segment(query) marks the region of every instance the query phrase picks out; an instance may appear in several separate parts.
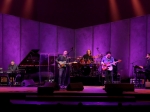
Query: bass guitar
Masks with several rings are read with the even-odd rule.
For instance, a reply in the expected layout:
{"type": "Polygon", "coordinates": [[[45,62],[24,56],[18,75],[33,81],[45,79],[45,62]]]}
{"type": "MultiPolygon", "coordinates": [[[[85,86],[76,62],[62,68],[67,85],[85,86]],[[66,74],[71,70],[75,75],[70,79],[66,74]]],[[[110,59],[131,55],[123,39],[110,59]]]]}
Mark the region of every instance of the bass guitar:
{"type": "Polygon", "coordinates": [[[106,63],[102,65],[102,69],[103,71],[107,70],[112,71],[113,70],[113,66],[112,65],[117,63],[120,62],[121,62],[121,60],[117,60],[119,61],[116,61],[112,63],[106,63]]]}

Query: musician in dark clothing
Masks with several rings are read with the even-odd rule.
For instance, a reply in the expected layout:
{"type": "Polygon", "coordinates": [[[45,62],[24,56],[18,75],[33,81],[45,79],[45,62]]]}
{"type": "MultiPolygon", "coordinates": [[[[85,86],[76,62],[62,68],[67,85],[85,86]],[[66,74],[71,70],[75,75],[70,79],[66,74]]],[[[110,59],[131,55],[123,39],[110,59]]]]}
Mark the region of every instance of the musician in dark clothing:
{"type": "Polygon", "coordinates": [[[91,53],[91,50],[87,50],[86,54],[82,56],[84,57],[82,58],[86,64],[89,64],[93,62],[93,57],[91,53]]]}
{"type": "Polygon", "coordinates": [[[146,80],[149,81],[150,81],[150,53],[147,53],[146,57],[147,61],[147,62],[145,66],[138,66],[143,69],[144,69],[146,78],[145,82],[146,80]]]}
{"type": "Polygon", "coordinates": [[[65,51],[64,50],[63,54],[58,56],[56,60],[57,64],[58,62],[58,66],[59,72],[58,81],[60,88],[65,89],[66,88],[65,84],[67,69],[67,65],[66,65],[68,58],[67,57],[67,53],[69,52],[65,51]]]}
{"type": "Polygon", "coordinates": [[[14,61],[11,61],[11,62],[8,67],[8,70],[12,72],[13,72],[17,70],[19,70],[17,65],[16,65],[14,61]]]}
{"type": "Polygon", "coordinates": [[[93,57],[91,51],[92,50],[87,50],[86,54],[84,54],[80,61],[81,66],[82,64],[81,70],[83,75],[90,75],[91,71],[91,68],[90,70],[91,66],[90,68],[91,64],[93,63],[93,57]]]}
{"type": "Polygon", "coordinates": [[[17,83],[19,79],[21,76],[22,75],[18,74],[19,67],[18,69],[18,67],[13,60],[12,60],[9,65],[8,67],[9,77],[10,80],[10,77],[14,77],[15,81],[15,83],[17,83]]]}

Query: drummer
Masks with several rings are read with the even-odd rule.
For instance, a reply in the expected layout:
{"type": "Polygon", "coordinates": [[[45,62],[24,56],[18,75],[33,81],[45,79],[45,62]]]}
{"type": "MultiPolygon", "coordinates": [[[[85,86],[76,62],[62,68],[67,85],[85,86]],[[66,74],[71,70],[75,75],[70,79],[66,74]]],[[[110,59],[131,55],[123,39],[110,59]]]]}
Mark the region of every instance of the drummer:
{"type": "Polygon", "coordinates": [[[88,49],[86,52],[86,54],[84,54],[81,60],[81,64],[85,63],[83,64],[89,64],[93,63],[93,57],[91,52],[92,51],[88,49]]]}

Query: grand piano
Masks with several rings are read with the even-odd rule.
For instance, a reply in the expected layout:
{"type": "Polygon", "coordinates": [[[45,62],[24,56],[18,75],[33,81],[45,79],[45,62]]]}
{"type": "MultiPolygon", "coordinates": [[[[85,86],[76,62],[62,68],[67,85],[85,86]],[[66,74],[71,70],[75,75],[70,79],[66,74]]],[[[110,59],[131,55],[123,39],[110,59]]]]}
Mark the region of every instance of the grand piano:
{"type": "Polygon", "coordinates": [[[39,71],[39,66],[40,54],[38,52],[40,51],[37,49],[32,49],[20,63],[18,67],[20,68],[18,69],[24,69],[28,75],[29,74],[35,73],[39,71]]]}
{"type": "MultiPolygon", "coordinates": [[[[21,74],[22,79],[23,81],[23,77],[24,79],[26,74],[27,78],[31,77],[30,76],[30,74],[35,73],[37,73],[39,70],[39,60],[40,56],[38,52],[40,50],[36,49],[34,49],[30,51],[26,56],[20,63],[18,66],[19,70],[13,71],[8,70],[4,71],[3,71],[1,67],[0,69],[0,84],[4,83],[1,81],[1,77],[7,77],[7,80],[3,82],[6,83],[7,81],[7,84],[9,79],[8,75],[9,73],[9,76],[13,77],[17,74],[21,74]]],[[[15,78],[11,78],[13,82],[14,79],[15,78]]]]}
{"type": "Polygon", "coordinates": [[[30,78],[35,79],[33,80],[37,82],[39,81],[47,79],[47,76],[48,78],[51,74],[51,73],[55,74],[55,58],[57,58],[53,55],[49,55],[49,53],[43,53],[39,54],[39,49],[32,49],[20,63],[18,67],[23,70],[23,68],[26,72],[26,76],[28,76],[23,78],[30,78]]]}

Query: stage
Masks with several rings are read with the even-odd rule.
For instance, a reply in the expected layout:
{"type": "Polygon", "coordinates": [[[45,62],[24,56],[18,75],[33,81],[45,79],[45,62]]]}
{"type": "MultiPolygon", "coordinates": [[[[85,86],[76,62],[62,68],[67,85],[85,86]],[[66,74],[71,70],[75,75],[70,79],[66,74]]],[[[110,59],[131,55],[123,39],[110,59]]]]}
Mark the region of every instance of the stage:
{"type": "MultiPolygon", "coordinates": [[[[58,91],[54,91],[54,94],[94,94],[101,95],[106,94],[105,89],[104,91],[104,86],[84,86],[84,90],[82,91],[68,91],[65,89],[61,89],[58,91]]],[[[39,87],[7,87],[3,86],[5,87],[0,87],[0,94],[6,93],[9,94],[13,94],[11,93],[16,94],[20,94],[18,93],[23,94],[37,94],[37,88],[39,87]]],[[[125,95],[126,94],[138,95],[139,94],[147,95],[149,94],[150,96],[150,89],[139,88],[135,88],[134,92],[126,92],[122,93],[125,95]]]]}
{"type": "Polygon", "coordinates": [[[39,95],[37,91],[38,89],[38,87],[0,87],[0,95],[1,97],[6,96],[7,98],[14,99],[20,99],[36,100],[59,101],[76,101],[80,100],[78,101],[129,101],[131,98],[131,101],[150,101],[150,89],[136,88],[135,87],[134,91],[125,91],[121,94],[109,94],[105,91],[104,86],[84,86],[84,87],[83,91],[69,91],[65,89],[61,89],[53,92],[53,94],[47,95],[39,95]]]}
{"type": "MultiPolygon", "coordinates": [[[[67,111],[68,112],[71,110],[69,109],[67,110],[65,109],[69,107],[75,110],[81,110],[81,108],[88,111],[91,110],[101,109],[102,110],[116,111],[116,109],[120,108],[120,107],[128,111],[131,110],[131,106],[133,110],[144,110],[148,109],[150,104],[150,89],[145,89],[135,88],[134,91],[130,91],[124,92],[121,94],[109,94],[105,91],[104,86],[84,86],[84,90],[82,91],[68,91],[65,89],[61,89],[57,91],[54,91],[53,94],[47,95],[39,95],[37,89],[38,91],[38,87],[0,87],[0,93],[1,105],[6,105],[11,107],[11,109],[15,109],[18,112],[21,110],[18,107],[24,108],[22,109],[27,110],[30,108],[35,109],[33,110],[43,112],[43,109],[54,109],[58,112],[60,108],[67,111]]],[[[5,110],[5,111],[9,108],[3,110],[5,110]]]]}

